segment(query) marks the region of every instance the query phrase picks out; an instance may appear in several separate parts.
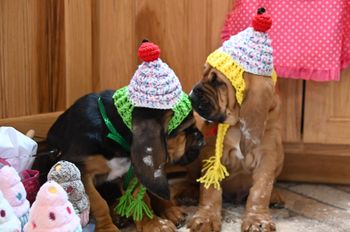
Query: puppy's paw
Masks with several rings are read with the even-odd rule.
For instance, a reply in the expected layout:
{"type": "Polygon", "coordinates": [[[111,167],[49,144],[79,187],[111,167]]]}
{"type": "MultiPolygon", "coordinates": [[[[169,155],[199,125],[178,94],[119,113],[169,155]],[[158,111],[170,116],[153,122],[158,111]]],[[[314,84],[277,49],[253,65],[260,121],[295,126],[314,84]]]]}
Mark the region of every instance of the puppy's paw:
{"type": "Polygon", "coordinates": [[[167,219],[174,223],[177,228],[178,228],[182,227],[185,223],[186,221],[186,217],[187,215],[185,211],[180,207],[174,206],[167,209],[162,213],[162,217],[167,219]]]}
{"type": "Polygon", "coordinates": [[[137,231],[144,232],[176,232],[176,228],[174,224],[170,221],[169,220],[160,218],[156,216],[154,216],[153,219],[146,221],[144,221],[137,225],[137,231]]]}
{"type": "Polygon", "coordinates": [[[204,232],[219,232],[221,229],[221,213],[216,210],[209,208],[200,207],[196,213],[189,221],[187,225],[191,232],[199,231],[204,232]]]}
{"type": "Polygon", "coordinates": [[[280,209],[284,208],[285,204],[285,203],[281,195],[276,188],[272,192],[270,200],[270,208],[279,209],[280,209]]]}
{"type": "Polygon", "coordinates": [[[244,216],[242,224],[242,231],[245,232],[269,232],[276,231],[276,226],[274,222],[272,220],[271,216],[268,214],[249,213],[244,216]]]}

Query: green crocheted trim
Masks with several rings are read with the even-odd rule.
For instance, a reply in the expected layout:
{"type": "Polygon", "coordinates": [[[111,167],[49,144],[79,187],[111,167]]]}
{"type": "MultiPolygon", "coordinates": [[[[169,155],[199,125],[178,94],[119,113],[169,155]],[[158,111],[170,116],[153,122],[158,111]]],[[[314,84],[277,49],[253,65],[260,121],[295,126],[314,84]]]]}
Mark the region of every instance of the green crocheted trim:
{"type": "Polygon", "coordinates": [[[168,130],[169,134],[181,124],[183,120],[187,117],[192,110],[192,106],[188,96],[186,93],[182,92],[181,95],[179,102],[175,105],[172,109],[174,113],[170,121],[169,120],[168,130]]]}
{"type": "MultiPolygon", "coordinates": [[[[114,93],[113,97],[115,106],[118,112],[126,126],[131,130],[132,126],[132,112],[134,107],[128,95],[128,86],[119,89],[114,93]]],[[[192,106],[188,96],[186,93],[182,92],[179,101],[172,109],[174,113],[168,125],[168,132],[169,134],[181,124],[183,120],[187,117],[192,110],[192,106]]]]}
{"type": "Polygon", "coordinates": [[[132,112],[134,107],[132,103],[129,98],[128,93],[128,86],[124,86],[126,87],[121,88],[116,91],[115,92],[113,96],[114,102],[115,107],[116,107],[118,112],[126,126],[131,130],[132,126],[131,127],[132,121],[132,112]]]}

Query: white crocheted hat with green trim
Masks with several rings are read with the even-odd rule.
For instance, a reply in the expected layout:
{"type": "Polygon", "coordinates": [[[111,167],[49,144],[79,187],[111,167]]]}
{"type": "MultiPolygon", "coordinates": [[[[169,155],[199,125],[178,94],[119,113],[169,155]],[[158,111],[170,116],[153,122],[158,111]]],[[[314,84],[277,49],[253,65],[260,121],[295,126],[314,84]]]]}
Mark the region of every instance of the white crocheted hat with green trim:
{"type": "Polygon", "coordinates": [[[182,91],[182,87],[179,80],[172,69],[160,59],[160,50],[158,46],[149,42],[143,42],[139,48],[138,53],[139,58],[143,61],[139,66],[134,75],[129,85],[116,91],[113,97],[115,105],[125,124],[131,129],[132,113],[134,107],[142,107],[161,110],[172,109],[174,113],[169,123],[168,128],[169,133],[175,129],[188,115],[192,110],[192,106],[187,94],[182,91]]]}

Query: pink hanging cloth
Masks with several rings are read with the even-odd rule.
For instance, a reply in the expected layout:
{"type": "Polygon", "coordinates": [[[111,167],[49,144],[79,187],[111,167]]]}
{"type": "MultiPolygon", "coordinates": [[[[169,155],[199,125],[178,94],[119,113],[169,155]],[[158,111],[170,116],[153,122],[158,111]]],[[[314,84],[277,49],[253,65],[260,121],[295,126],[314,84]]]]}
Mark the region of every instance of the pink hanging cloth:
{"type": "Polygon", "coordinates": [[[341,71],[350,65],[350,0],[301,0],[297,1],[285,0],[272,0],[268,1],[250,0],[236,0],[232,10],[228,16],[221,34],[222,41],[227,40],[231,35],[236,34],[249,26],[252,15],[255,15],[258,8],[263,6],[273,19],[273,24],[268,33],[272,41],[274,60],[274,66],[279,77],[320,81],[326,81],[339,80],[341,71]]]}

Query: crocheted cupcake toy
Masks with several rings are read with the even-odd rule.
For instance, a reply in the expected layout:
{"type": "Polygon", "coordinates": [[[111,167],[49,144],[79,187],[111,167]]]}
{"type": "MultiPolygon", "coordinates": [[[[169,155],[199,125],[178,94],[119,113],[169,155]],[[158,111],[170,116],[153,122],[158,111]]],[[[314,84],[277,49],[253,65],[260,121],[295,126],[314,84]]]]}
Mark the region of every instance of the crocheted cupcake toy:
{"type": "Polygon", "coordinates": [[[81,174],[79,170],[73,163],[66,161],[60,161],[54,165],[49,172],[47,177],[48,181],[54,181],[61,185],[66,192],[67,192],[69,201],[71,202],[75,211],[81,219],[81,223],[82,227],[86,226],[89,221],[89,215],[90,205],[88,197],[86,194],[84,186],[81,180],[81,174]]]}
{"type": "MultiPolygon", "coordinates": [[[[277,80],[277,76],[273,68],[273,61],[271,41],[267,33],[272,25],[272,18],[266,13],[264,8],[259,8],[257,14],[252,17],[252,26],[241,32],[232,36],[224,42],[222,46],[208,56],[206,62],[211,66],[215,68],[223,74],[231,83],[236,92],[235,98],[240,106],[244,100],[244,93],[246,86],[243,74],[247,72],[258,75],[271,77],[275,84],[277,80]]],[[[216,143],[215,155],[204,161],[202,172],[205,174],[197,181],[204,184],[205,189],[211,185],[220,190],[220,182],[229,174],[225,166],[221,164],[221,159],[223,151],[223,140],[230,125],[226,124],[219,124],[218,129],[216,143]]]]}
{"type": "Polygon", "coordinates": [[[0,231],[3,232],[20,232],[22,228],[21,227],[21,223],[15,214],[12,208],[5,198],[4,197],[2,192],[0,190],[0,231]]]}
{"type": "Polygon", "coordinates": [[[0,190],[3,193],[4,197],[9,203],[13,209],[16,216],[17,216],[21,223],[22,228],[27,223],[30,206],[29,202],[26,198],[26,193],[25,189],[17,172],[13,167],[5,165],[0,170],[0,190]]]}
{"type": "Polygon", "coordinates": [[[72,205],[68,200],[68,197],[66,192],[60,185],[53,181],[49,181],[42,186],[39,191],[36,199],[32,206],[30,214],[28,223],[24,226],[24,232],[81,232],[82,230],[79,217],[76,214],[72,205]]]}

